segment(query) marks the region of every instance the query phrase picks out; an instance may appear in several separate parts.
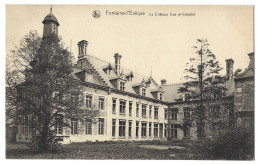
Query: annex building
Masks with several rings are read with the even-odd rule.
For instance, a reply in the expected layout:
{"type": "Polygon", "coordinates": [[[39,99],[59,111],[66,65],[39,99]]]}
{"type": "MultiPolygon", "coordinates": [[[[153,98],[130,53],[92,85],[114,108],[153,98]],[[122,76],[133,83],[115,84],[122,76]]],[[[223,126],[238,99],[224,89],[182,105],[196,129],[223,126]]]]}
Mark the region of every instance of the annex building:
{"type": "MultiPolygon", "coordinates": [[[[85,106],[90,107],[95,105],[100,109],[100,114],[95,118],[94,122],[88,120],[82,121],[72,120],[69,127],[62,127],[62,124],[58,124],[53,127],[57,136],[63,137],[63,143],[90,141],[127,140],[156,140],[179,139],[196,139],[196,128],[183,120],[190,117],[189,107],[193,104],[192,100],[189,100],[177,92],[178,88],[184,84],[167,84],[165,79],[158,83],[150,76],[144,76],[126,69],[120,64],[124,57],[118,53],[113,54],[115,62],[111,63],[87,54],[88,41],[83,40],[78,43],[78,58],[73,71],[75,80],[80,81],[85,92],[85,106]]],[[[241,102],[241,89],[244,84],[254,85],[254,71],[252,62],[250,62],[250,76],[245,77],[246,73],[241,74],[236,78],[233,72],[233,60],[229,58],[226,62],[227,75],[219,78],[219,82],[228,88],[226,102],[234,104],[234,102],[241,102]]],[[[218,105],[220,109],[226,110],[225,115],[225,121],[229,124],[236,121],[236,116],[238,121],[250,121],[248,118],[254,114],[253,95],[250,101],[241,103],[242,108],[235,110],[231,107],[224,107],[224,105],[218,105]],[[248,114],[246,119],[241,119],[244,113],[248,114]],[[251,108],[246,108],[249,103],[251,108]]],[[[43,36],[47,36],[53,33],[58,34],[59,23],[57,19],[51,11],[44,19],[42,23],[44,24],[43,36]]],[[[29,142],[32,137],[29,125],[24,124],[18,126],[16,137],[16,142],[29,142]]],[[[213,127],[214,123],[205,123],[205,128],[214,131],[213,127]]],[[[253,60],[253,55],[250,53],[250,60],[253,60]]],[[[246,86],[246,90],[253,90],[254,88],[248,89],[246,86]]],[[[245,99],[249,97],[242,95],[245,99]]]]}

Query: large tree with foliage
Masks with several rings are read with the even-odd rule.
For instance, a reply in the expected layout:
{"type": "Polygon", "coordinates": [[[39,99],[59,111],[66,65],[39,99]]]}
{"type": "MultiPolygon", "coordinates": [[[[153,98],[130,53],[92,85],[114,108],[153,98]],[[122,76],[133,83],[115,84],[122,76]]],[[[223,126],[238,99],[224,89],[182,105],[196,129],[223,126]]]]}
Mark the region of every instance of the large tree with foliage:
{"type": "Polygon", "coordinates": [[[94,108],[86,108],[83,104],[83,89],[80,85],[80,82],[76,81],[73,76],[73,65],[71,53],[64,46],[60,39],[56,35],[52,35],[42,38],[35,32],[31,32],[22,39],[19,46],[12,50],[13,60],[13,67],[9,67],[6,74],[7,94],[8,103],[7,116],[17,123],[29,124],[32,130],[34,142],[41,151],[48,151],[49,149],[53,149],[53,144],[55,144],[55,140],[53,127],[58,124],[60,124],[65,127],[70,125],[70,119],[93,119],[99,112],[94,108]]]}
{"type": "Polygon", "coordinates": [[[226,89],[223,85],[224,79],[218,73],[223,69],[220,65],[216,58],[216,56],[209,48],[209,42],[205,39],[197,39],[196,45],[193,47],[195,54],[189,61],[186,65],[184,78],[187,80],[183,87],[179,88],[179,93],[182,93],[185,97],[186,101],[192,102],[191,110],[192,112],[191,119],[190,123],[195,123],[197,128],[197,135],[200,137],[205,137],[205,123],[212,124],[217,124],[216,127],[221,128],[225,127],[225,125],[221,119],[223,117],[225,109],[219,107],[225,104],[223,100],[225,96],[225,91],[226,89]]]}

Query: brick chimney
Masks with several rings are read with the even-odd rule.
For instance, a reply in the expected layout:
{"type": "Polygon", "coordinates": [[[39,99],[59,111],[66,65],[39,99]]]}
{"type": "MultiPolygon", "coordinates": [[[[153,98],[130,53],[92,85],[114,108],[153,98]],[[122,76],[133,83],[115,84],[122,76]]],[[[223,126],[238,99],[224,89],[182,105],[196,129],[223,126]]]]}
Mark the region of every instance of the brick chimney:
{"type": "Polygon", "coordinates": [[[254,53],[250,53],[248,54],[250,61],[248,68],[254,68],[254,53]]]}
{"type": "Polygon", "coordinates": [[[233,74],[233,68],[234,60],[232,59],[227,59],[226,62],[226,76],[227,80],[230,80],[232,78],[233,74]]]}
{"type": "Polygon", "coordinates": [[[162,79],[161,81],[161,85],[166,85],[167,81],[166,79],[162,79]]]}
{"type": "Polygon", "coordinates": [[[121,55],[117,53],[114,55],[115,61],[115,71],[118,76],[120,75],[121,71],[121,61],[122,55],[121,55]]]}
{"type": "Polygon", "coordinates": [[[87,48],[88,42],[84,40],[83,40],[77,43],[79,44],[77,44],[78,46],[79,55],[78,53],[78,59],[80,59],[87,56],[87,48]]]}

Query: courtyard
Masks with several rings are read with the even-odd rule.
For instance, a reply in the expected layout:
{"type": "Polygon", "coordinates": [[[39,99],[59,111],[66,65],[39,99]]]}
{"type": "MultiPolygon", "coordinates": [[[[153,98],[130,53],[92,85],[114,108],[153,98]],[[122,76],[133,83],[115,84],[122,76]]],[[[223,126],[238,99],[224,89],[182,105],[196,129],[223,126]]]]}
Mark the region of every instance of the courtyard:
{"type": "Polygon", "coordinates": [[[163,142],[157,141],[130,142],[115,142],[108,141],[104,142],[92,142],[78,143],[74,143],[63,145],[64,148],[62,152],[56,153],[38,153],[31,150],[26,144],[22,143],[6,144],[6,158],[9,159],[100,159],[104,160],[111,159],[121,160],[138,159],[144,160],[148,159],[157,160],[197,160],[206,159],[196,150],[194,146],[194,142],[188,141],[163,142]],[[190,144],[193,143],[193,145],[190,144]]]}

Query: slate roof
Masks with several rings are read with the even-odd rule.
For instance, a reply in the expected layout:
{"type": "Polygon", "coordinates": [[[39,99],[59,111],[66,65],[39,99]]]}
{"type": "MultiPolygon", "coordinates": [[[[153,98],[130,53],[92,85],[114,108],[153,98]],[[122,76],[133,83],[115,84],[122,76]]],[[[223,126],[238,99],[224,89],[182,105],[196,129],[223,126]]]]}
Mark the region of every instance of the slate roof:
{"type": "Polygon", "coordinates": [[[52,12],[51,10],[50,12],[44,19],[42,23],[44,24],[46,22],[52,21],[55,22],[59,27],[59,23],[57,19],[52,12]]]}
{"type": "MultiPolygon", "coordinates": [[[[112,80],[118,78],[118,76],[115,71],[115,65],[111,63],[98,58],[93,56],[87,55],[86,60],[90,63],[92,68],[97,72],[99,77],[104,81],[105,86],[112,88],[116,89],[115,88],[111,82],[110,80],[112,80]],[[104,70],[110,65],[111,65],[112,69],[109,75],[104,70]]],[[[158,90],[159,88],[159,86],[151,76],[145,76],[131,71],[132,70],[125,69],[125,68],[121,66],[121,72],[126,76],[130,75],[131,73],[132,72],[133,76],[132,81],[127,81],[125,84],[125,92],[131,93],[133,94],[137,94],[133,87],[137,84],[141,84],[143,80],[147,83],[150,82],[150,83],[146,89],[146,97],[156,99],[151,93],[151,91],[158,90]]],[[[74,73],[76,73],[82,71],[81,69],[77,68],[76,67],[74,73]]],[[[96,84],[98,82],[91,82],[96,84]]],[[[164,99],[162,100],[165,100],[165,96],[164,99]]]]}

